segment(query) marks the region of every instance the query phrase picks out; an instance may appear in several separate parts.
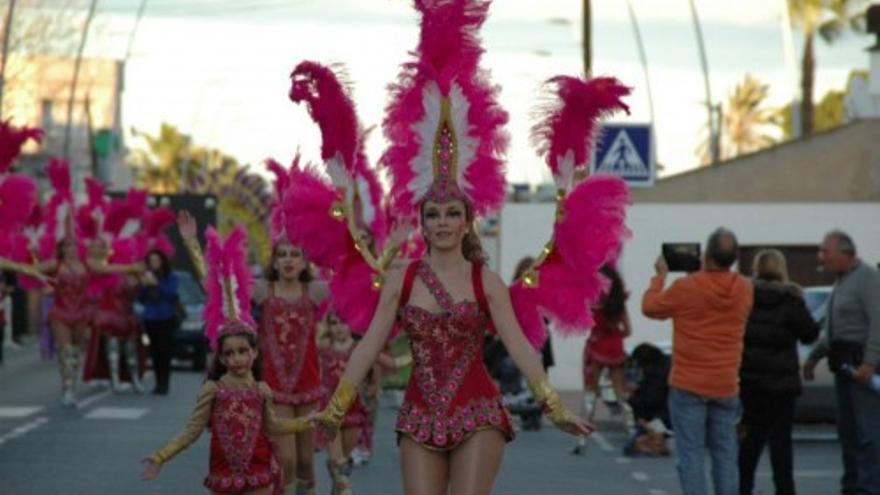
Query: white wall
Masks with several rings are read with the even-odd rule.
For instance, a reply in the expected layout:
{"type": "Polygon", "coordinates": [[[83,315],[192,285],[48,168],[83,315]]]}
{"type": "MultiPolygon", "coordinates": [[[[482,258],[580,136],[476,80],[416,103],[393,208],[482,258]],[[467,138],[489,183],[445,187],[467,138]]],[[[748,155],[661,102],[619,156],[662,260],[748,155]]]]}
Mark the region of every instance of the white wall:
{"type": "MultiPolygon", "coordinates": [[[[733,230],[742,245],[770,244],[785,245],[819,244],[824,233],[834,228],[840,228],[853,236],[861,257],[872,265],[880,261],[880,203],[793,203],[741,204],[694,203],[655,203],[634,205],[629,209],[627,223],[634,235],[626,245],[620,269],[631,295],[628,305],[633,324],[633,336],[626,341],[629,349],[643,341],[671,341],[671,328],[668,322],[656,322],[643,317],[639,309],[641,297],[653,272],[653,264],[659,254],[661,242],[698,241],[702,243],[715,227],[724,226],[733,230]]],[[[554,205],[547,203],[536,204],[508,203],[501,214],[500,253],[500,274],[506,281],[511,278],[516,263],[522,256],[535,256],[551,234],[554,205]]],[[[573,389],[581,387],[580,362],[584,339],[555,337],[554,343],[557,365],[551,371],[551,380],[558,388],[573,389]]]]}

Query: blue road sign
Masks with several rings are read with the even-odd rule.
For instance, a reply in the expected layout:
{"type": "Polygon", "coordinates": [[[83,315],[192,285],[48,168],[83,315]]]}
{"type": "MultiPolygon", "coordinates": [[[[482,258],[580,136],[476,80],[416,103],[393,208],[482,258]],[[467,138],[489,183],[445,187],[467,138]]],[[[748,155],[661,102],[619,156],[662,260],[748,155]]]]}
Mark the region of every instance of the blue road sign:
{"type": "Polygon", "coordinates": [[[648,186],[653,185],[655,174],[655,164],[653,134],[651,124],[603,124],[599,136],[594,154],[591,171],[619,176],[633,186],[648,186]]]}

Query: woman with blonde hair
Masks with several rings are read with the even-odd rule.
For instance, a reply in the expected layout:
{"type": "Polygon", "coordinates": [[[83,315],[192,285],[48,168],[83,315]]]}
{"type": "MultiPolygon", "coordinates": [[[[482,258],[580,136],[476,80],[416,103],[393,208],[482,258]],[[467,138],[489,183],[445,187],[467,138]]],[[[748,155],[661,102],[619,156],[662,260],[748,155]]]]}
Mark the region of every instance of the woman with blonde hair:
{"type": "Polygon", "coordinates": [[[794,495],[792,440],[791,433],[795,401],[801,390],[797,341],[808,344],[816,340],[819,330],[805,304],[800,287],[789,281],[786,261],[783,253],[775,249],[767,249],[758,252],[753,262],[754,304],[746,327],[743,359],[740,373],[743,413],[741,422],[742,436],[739,458],[740,482],[740,494],[751,494],[754,486],[754,473],[765,444],[769,445],[776,495],[794,495]]]}

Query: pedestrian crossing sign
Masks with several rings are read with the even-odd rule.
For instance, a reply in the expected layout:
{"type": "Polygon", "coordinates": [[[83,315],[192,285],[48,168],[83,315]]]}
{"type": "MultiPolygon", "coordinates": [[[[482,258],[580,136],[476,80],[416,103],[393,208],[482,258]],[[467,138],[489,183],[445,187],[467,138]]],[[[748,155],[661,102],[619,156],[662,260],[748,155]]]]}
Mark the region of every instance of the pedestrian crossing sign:
{"type": "Polygon", "coordinates": [[[632,186],[649,186],[653,185],[655,174],[655,164],[652,128],[650,124],[604,124],[601,128],[594,153],[591,169],[591,173],[598,173],[616,175],[632,186]]]}

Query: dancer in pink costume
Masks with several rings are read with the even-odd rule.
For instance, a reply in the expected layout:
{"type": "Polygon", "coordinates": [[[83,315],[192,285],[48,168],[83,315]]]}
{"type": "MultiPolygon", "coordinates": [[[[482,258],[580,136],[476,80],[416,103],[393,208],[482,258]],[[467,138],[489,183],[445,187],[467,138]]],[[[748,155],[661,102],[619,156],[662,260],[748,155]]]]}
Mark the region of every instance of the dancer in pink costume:
{"type": "MultiPolygon", "coordinates": [[[[506,443],[514,435],[499,393],[482,363],[481,353],[484,331],[495,329],[532,386],[535,397],[545,405],[550,419],[562,429],[576,435],[588,434],[593,426],[568,412],[549,383],[530,343],[539,348],[546,334],[540,317],[547,315],[568,332],[589,328],[589,307],[608,284],[597,271],[619,249],[626,230],[622,223],[628,198],[625,184],[614,178],[595,179],[573,186],[574,171],[585,166],[596,118],[621,105],[618,98],[629,91],[612,80],[565,80],[558,85],[600,98],[592,109],[572,128],[550,124],[536,132],[552,167],[560,171],[559,209],[553,239],[537,263],[511,291],[488,269],[473,225],[476,216],[496,211],[504,200],[505,188],[502,155],[508,139],[502,128],[508,117],[495,100],[497,92],[478,65],[483,51],[476,33],[486,18],[489,2],[460,0],[426,1],[415,2],[422,16],[422,32],[416,60],[406,64],[393,92],[383,130],[391,145],[382,158],[390,172],[392,208],[398,218],[417,218],[428,253],[399,270],[386,263],[375,263],[376,256],[360,242],[360,228],[354,227],[356,204],[351,200],[360,162],[349,157],[359,144],[346,141],[361,134],[322,124],[323,156],[332,185],[307,168],[293,177],[284,198],[287,232],[318,264],[336,268],[331,285],[334,303],[357,300],[370,321],[325,409],[319,415],[320,422],[332,432],[338,429],[356,397],[356,391],[395,325],[409,334],[414,366],[397,424],[406,494],[490,493],[506,443]]],[[[360,314],[339,313],[354,331],[363,331],[360,314]]],[[[294,78],[294,87],[306,88],[308,94],[321,93],[321,86],[294,78]]],[[[565,97],[562,104],[546,110],[548,120],[569,107],[565,97]]],[[[352,123],[353,111],[347,111],[337,122],[352,123]]]]}
{"type": "Polygon", "coordinates": [[[208,245],[207,254],[208,270],[204,283],[208,295],[205,310],[206,332],[215,354],[215,359],[186,428],[182,433],[145,459],[144,479],[152,481],[159,473],[161,466],[197,440],[203,430],[208,426],[212,433],[210,451],[209,472],[204,481],[205,487],[215,494],[267,495],[283,493],[280,471],[269,435],[285,435],[311,428],[307,419],[279,419],[274,415],[272,390],[260,378],[260,354],[256,327],[250,315],[250,305],[252,282],[245,255],[246,233],[239,227],[224,241],[212,228],[207,231],[208,245]]]}

